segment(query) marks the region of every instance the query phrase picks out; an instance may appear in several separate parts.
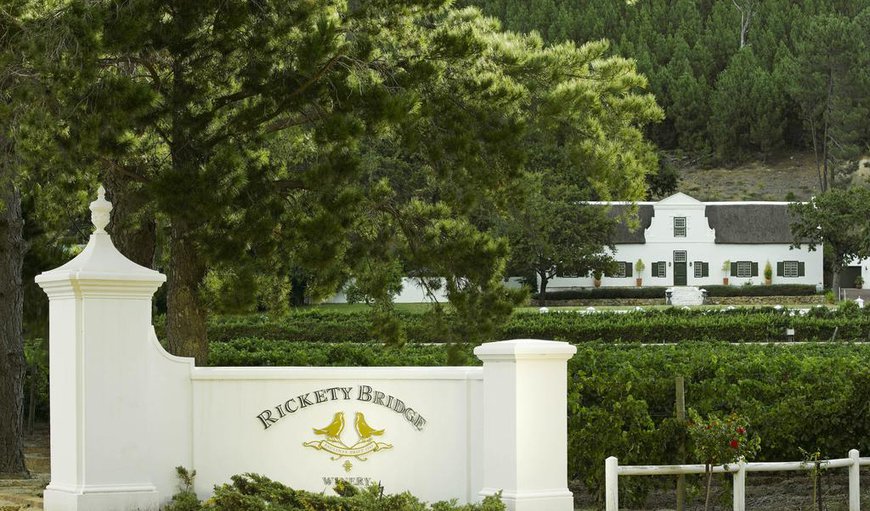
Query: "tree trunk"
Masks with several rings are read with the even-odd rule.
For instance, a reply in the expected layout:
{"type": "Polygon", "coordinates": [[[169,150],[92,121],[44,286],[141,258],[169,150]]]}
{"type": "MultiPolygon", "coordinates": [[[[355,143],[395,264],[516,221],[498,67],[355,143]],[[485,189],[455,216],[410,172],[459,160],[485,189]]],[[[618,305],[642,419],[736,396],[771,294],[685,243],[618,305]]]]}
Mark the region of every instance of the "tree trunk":
{"type": "Polygon", "coordinates": [[[835,296],[835,301],[840,301],[840,274],[841,272],[839,267],[833,267],[832,270],[832,290],[835,296]]]}
{"type": "Polygon", "coordinates": [[[0,319],[0,404],[0,474],[27,474],[23,452],[24,383],[26,374],[26,365],[23,346],[23,299],[22,276],[24,249],[22,212],[19,191],[15,188],[8,167],[1,169],[7,176],[0,176],[0,319]]]}
{"type": "Polygon", "coordinates": [[[544,274],[539,274],[541,281],[539,291],[539,304],[542,306],[546,306],[547,303],[546,298],[546,291],[548,283],[548,277],[544,274]]]}
{"type": "Polygon", "coordinates": [[[201,259],[195,243],[188,237],[191,230],[181,221],[173,221],[170,233],[170,263],[167,270],[168,284],[167,311],[167,340],[169,351],[176,355],[195,357],[197,365],[205,365],[207,360],[208,346],[206,323],[206,311],[199,296],[199,287],[203,281],[206,272],[205,265],[201,259]]]}
{"type": "Polygon", "coordinates": [[[111,195],[110,199],[113,204],[111,223],[109,228],[114,244],[125,257],[142,266],[154,269],[154,257],[156,249],[156,222],[152,215],[142,216],[142,211],[147,202],[147,196],[136,189],[135,185],[128,180],[114,172],[109,171],[105,177],[107,188],[111,195]]]}

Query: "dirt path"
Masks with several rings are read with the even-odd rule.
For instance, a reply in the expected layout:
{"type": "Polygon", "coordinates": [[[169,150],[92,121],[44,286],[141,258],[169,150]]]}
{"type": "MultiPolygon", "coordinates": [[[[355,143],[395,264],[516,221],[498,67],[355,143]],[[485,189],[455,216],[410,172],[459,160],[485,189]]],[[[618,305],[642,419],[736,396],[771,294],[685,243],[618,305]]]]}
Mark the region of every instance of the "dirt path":
{"type": "Polygon", "coordinates": [[[27,467],[31,474],[31,479],[0,479],[0,511],[10,511],[39,510],[43,509],[42,493],[50,477],[49,434],[47,425],[38,427],[33,435],[29,435],[25,440],[25,454],[27,467]]]}

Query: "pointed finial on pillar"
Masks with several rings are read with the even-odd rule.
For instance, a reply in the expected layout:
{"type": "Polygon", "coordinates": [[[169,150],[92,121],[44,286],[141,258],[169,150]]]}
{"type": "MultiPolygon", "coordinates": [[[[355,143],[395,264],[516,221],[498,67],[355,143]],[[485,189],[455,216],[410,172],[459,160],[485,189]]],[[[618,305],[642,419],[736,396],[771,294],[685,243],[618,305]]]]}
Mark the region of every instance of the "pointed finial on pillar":
{"type": "Polygon", "coordinates": [[[100,184],[98,191],[98,198],[90,204],[91,216],[92,222],[95,227],[94,234],[106,234],[105,227],[109,224],[110,218],[110,213],[112,209],[112,204],[105,199],[105,188],[100,184]]]}

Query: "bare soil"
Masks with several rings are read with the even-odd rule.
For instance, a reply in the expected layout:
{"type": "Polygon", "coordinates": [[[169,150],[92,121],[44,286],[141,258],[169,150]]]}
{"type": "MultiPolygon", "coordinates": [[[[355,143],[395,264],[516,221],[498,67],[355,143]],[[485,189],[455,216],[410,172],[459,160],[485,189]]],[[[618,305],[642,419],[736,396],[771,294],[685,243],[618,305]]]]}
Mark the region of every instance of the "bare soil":
{"type": "MultiPolygon", "coordinates": [[[[812,482],[807,472],[764,473],[748,473],[746,483],[746,509],[752,511],[848,511],[848,473],[846,469],[832,469],[822,472],[821,507],[817,501],[813,501],[812,482]]],[[[656,478],[667,487],[651,491],[642,503],[630,502],[626,495],[620,494],[620,509],[636,511],[670,511],[676,509],[675,481],[675,476],[656,478]]],[[[732,488],[729,476],[714,475],[709,511],[732,510],[732,488]]],[[[704,511],[705,488],[703,476],[688,476],[685,511],[704,511]]],[[[590,495],[580,488],[573,487],[576,511],[589,511],[601,509],[590,495]]],[[[870,506],[870,471],[863,470],[861,480],[861,508],[866,509],[870,506]]],[[[626,478],[622,476],[620,483],[624,482],[626,478]]]]}
{"type": "Polygon", "coordinates": [[[675,161],[681,177],[677,190],[702,201],[729,201],[746,200],[783,201],[806,200],[818,193],[819,186],[814,156],[810,153],[791,153],[774,156],[764,161],[754,161],[731,167],[709,167],[699,166],[691,161],[675,161]]]}
{"type": "Polygon", "coordinates": [[[25,437],[25,455],[27,467],[30,472],[30,478],[22,479],[6,479],[0,478],[0,511],[10,511],[39,510],[43,509],[42,493],[50,478],[49,431],[47,425],[36,426],[34,433],[25,437]]]}

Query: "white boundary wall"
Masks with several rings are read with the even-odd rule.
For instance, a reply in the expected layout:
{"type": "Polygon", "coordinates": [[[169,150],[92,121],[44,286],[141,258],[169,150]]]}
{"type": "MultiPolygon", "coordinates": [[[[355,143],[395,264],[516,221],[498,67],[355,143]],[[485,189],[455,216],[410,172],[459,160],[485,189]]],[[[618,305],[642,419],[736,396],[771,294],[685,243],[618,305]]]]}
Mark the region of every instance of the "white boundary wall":
{"type": "Polygon", "coordinates": [[[474,350],[484,367],[324,368],[292,367],[252,368],[195,368],[192,359],[168,355],[159,344],[151,324],[151,298],[166,277],[129,261],[115,249],[105,229],[111,205],[101,196],[91,206],[96,229],[84,251],[72,261],[36,278],[50,298],[51,481],[44,493],[46,511],[155,510],[178,490],[174,467],[181,466],[197,470],[196,491],[202,498],[237,473],[258,472],[296,488],[318,491],[327,490],[337,476],[358,483],[379,482],[390,492],[408,490],[429,501],[455,498],[468,503],[501,490],[509,510],[571,511],[573,500],[567,485],[566,362],[577,350],[566,343],[532,340],[517,340],[488,343],[474,350]]]}

